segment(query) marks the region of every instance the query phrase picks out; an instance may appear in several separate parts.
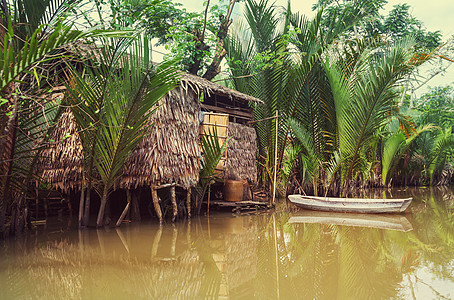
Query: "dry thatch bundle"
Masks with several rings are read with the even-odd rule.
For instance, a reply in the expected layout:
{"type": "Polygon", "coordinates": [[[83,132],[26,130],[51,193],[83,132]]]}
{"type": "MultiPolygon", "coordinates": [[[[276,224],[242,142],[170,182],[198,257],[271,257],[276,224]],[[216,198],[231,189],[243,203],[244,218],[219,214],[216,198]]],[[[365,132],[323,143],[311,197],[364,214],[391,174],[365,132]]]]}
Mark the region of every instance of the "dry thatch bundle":
{"type": "Polygon", "coordinates": [[[83,154],[82,145],[77,130],[77,125],[69,108],[61,115],[49,139],[54,141],[49,148],[44,149],[38,164],[38,171],[42,178],[48,183],[66,193],[73,189],[80,189],[83,167],[83,154]]]}
{"type": "Polygon", "coordinates": [[[250,102],[259,103],[263,104],[263,101],[257,98],[244,94],[240,92],[221,85],[210,81],[198,76],[183,72],[179,75],[183,76],[181,78],[182,82],[190,86],[198,95],[202,91],[209,97],[215,94],[229,98],[235,100],[243,102],[250,102]]]}
{"type": "Polygon", "coordinates": [[[194,186],[198,183],[200,150],[199,139],[199,122],[200,104],[198,96],[192,89],[184,89],[180,87],[175,89],[160,100],[157,112],[153,114],[150,121],[154,124],[127,161],[124,168],[124,174],[120,180],[119,187],[127,189],[136,188],[140,186],[149,186],[153,183],[176,183],[186,188],[194,186]]]}
{"type": "Polygon", "coordinates": [[[228,129],[228,136],[230,139],[229,145],[227,151],[227,159],[225,173],[225,178],[240,179],[246,179],[250,182],[255,183],[257,179],[256,152],[257,147],[256,144],[256,133],[254,128],[235,123],[230,123],[228,129]]]}

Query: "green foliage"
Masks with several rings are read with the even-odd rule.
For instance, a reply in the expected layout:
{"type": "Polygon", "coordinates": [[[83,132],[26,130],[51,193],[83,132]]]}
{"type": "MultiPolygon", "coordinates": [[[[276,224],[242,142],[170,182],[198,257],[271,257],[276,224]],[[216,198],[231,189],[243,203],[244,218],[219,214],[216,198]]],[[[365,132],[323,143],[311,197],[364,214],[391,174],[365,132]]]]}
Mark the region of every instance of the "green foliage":
{"type": "MultiPolygon", "coordinates": [[[[282,16],[283,29],[276,28],[278,21],[276,8],[265,1],[255,2],[251,0],[246,2],[246,19],[251,30],[241,32],[227,41],[234,87],[241,91],[256,96],[266,103],[255,108],[255,119],[262,119],[274,116],[279,110],[278,141],[275,141],[275,120],[259,122],[255,124],[258,136],[259,153],[264,174],[272,174],[273,168],[281,166],[287,148],[290,134],[299,135],[298,143],[305,149],[299,166],[305,166],[304,177],[315,179],[313,184],[315,191],[320,181],[328,184],[333,177],[324,170],[329,162],[333,163],[332,171],[339,170],[339,152],[339,142],[345,149],[347,135],[339,132],[347,132],[348,121],[339,121],[342,116],[347,116],[357,108],[348,102],[352,98],[358,101],[357,105],[367,110],[367,105],[373,106],[369,101],[360,99],[366,91],[375,88],[378,94],[383,86],[387,87],[387,83],[378,83],[375,87],[367,81],[377,81],[374,67],[381,68],[385,66],[372,65],[372,61],[380,62],[380,55],[373,55],[372,46],[366,43],[364,53],[354,53],[355,49],[349,44],[345,44],[346,52],[336,55],[331,45],[339,42],[340,36],[370,14],[376,7],[374,3],[362,2],[330,15],[328,19],[323,19],[324,11],[320,10],[312,21],[296,14],[292,14],[289,8],[282,16]],[[340,76],[338,84],[328,79],[330,73],[337,69],[352,75],[351,84],[360,79],[364,86],[356,91],[354,96],[349,94],[354,87],[348,85],[340,76]],[[345,54],[350,59],[333,63],[326,62],[332,53],[334,57],[341,57],[345,54]],[[278,142],[278,166],[274,166],[274,144],[278,142]],[[361,60],[361,68],[356,71],[350,68],[361,60]],[[268,63],[264,68],[260,57],[267,57],[268,63]],[[295,131],[297,125],[305,129],[295,131]],[[363,75],[363,70],[368,70],[370,74],[363,75]],[[311,141],[312,146],[307,148],[307,141],[311,141]]],[[[340,152],[344,164],[349,159],[356,165],[365,154],[365,149],[361,145],[355,153],[348,157],[346,149],[340,152]]],[[[361,144],[366,146],[370,140],[370,134],[361,144]]],[[[385,111],[374,111],[374,116],[381,115],[385,111]]],[[[384,99],[392,99],[391,95],[384,95],[384,99]]],[[[367,129],[374,133],[375,125],[367,129]]],[[[365,121],[358,115],[358,120],[365,121]]],[[[353,169],[348,176],[352,177],[353,169]]]]}
{"type": "Polygon", "coordinates": [[[388,15],[384,18],[383,23],[377,25],[381,32],[379,33],[389,35],[392,39],[410,36],[414,36],[418,46],[429,49],[433,49],[441,45],[441,35],[440,31],[431,32],[426,30],[422,22],[411,15],[409,11],[411,6],[405,3],[401,4],[395,5],[388,15]]]}
{"type": "Polygon", "coordinates": [[[70,90],[71,108],[78,126],[84,152],[86,178],[92,181],[91,170],[94,164],[103,185],[96,186],[102,198],[102,207],[98,216],[97,226],[101,225],[104,205],[111,190],[122,173],[122,169],[127,158],[143,137],[150,125],[149,117],[155,110],[156,102],[176,86],[178,77],[171,61],[157,67],[152,67],[150,59],[148,43],[146,37],[142,43],[125,40],[118,44],[114,51],[106,47],[102,50],[102,54],[98,61],[94,62],[94,67],[86,69],[81,73],[72,67],[71,74],[75,80],[75,87],[70,90]]]}
{"type": "Polygon", "coordinates": [[[0,107],[0,152],[1,156],[0,167],[0,231],[3,231],[3,225],[6,206],[10,208],[19,207],[15,215],[19,219],[10,221],[13,229],[18,224],[17,230],[21,230],[22,217],[26,194],[31,178],[35,176],[35,165],[42,149],[49,144],[48,137],[53,123],[60,113],[59,101],[52,100],[45,91],[49,88],[48,81],[58,84],[58,78],[47,78],[41,73],[53,71],[52,62],[61,58],[58,48],[67,43],[88,35],[88,33],[72,29],[67,17],[69,12],[80,1],[70,0],[15,0],[13,1],[2,1],[0,15],[2,27],[0,37],[0,95],[2,100],[8,98],[8,102],[2,101],[0,107]]]}
{"type": "Polygon", "coordinates": [[[201,136],[201,149],[202,153],[201,166],[199,174],[199,181],[196,187],[196,190],[200,197],[203,198],[209,186],[214,180],[218,180],[217,175],[215,171],[216,167],[221,159],[228,146],[229,140],[227,140],[221,145],[218,137],[216,128],[212,128],[206,133],[201,136]]]}
{"type": "Polygon", "coordinates": [[[164,45],[169,52],[165,59],[178,60],[178,67],[194,74],[205,72],[219,51],[218,47],[219,39],[224,34],[222,30],[228,30],[226,15],[228,18],[230,9],[236,3],[221,0],[216,4],[210,3],[206,8],[207,2],[200,6],[201,12],[189,12],[179,3],[168,0],[144,0],[128,1],[124,0],[110,1],[96,1],[95,7],[99,14],[95,15],[84,14],[87,21],[91,26],[99,26],[103,28],[120,29],[134,29],[139,28],[146,31],[147,35],[158,40],[158,45],[164,45]],[[105,17],[105,11],[109,11],[109,15],[105,17]]]}
{"type": "MultiPolygon", "coordinates": [[[[51,22],[54,18],[49,16],[45,9],[50,3],[50,1],[39,2],[34,5],[29,1],[14,1],[14,7],[35,8],[23,11],[15,15],[3,16],[5,27],[5,33],[1,38],[0,49],[2,49],[2,55],[0,58],[0,92],[2,92],[10,82],[16,80],[18,75],[25,71],[33,65],[43,60],[45,55],[59,47],[67,43],[75,40],[83,36],[83,32],[73,30],[68,26],[64,25],[64,20],[59,19],[55,22],[50,24],[38,23],[46,21],[51,22]],[[20,24],[24,19],[30,20],[30,26],[24,26],[29,23],[20,24]],[[23,15],[28,12],[31,15],[23,15]]],[[[56,6],[54,14],[64,13],[66,7],[64,4],[70,5],[76,1],[61,1],[60,6],[56,3],[51,2],[56,6]]]]}
{"type": "Polygon", "coordinates": [[[420,113],[418,120],[419,124],[430,123],[442,127],[454,127],[454,88],[449,85],[448,86],[431,88],[427,93],[423,94],[420,98],[415,100],[415,109],[420,113]]]}
{"type": "Polygon", "coordinates": [[[418,128],[412,135],[408,137],[400,130],[387,138],[383,146],[382,163],[382,180],[383,184],[386,184],[388,178],[391,178],[392,173],[395,169],[399,162],[408,151],[410,147],[419,135],[424,132],[435,129],[437,128],[431,125],[426,125],[426,126],[418,128]]]}
{"type": "Polygon", "coordinates": [[[345,33],[348,38],[370,37],[381,36],[390,42],[405,37],[414,37],[416,42],[417,47],[428,49],[434,49],[441,45],[441,40],[442,36],[440,31],[431,32],[426,29],[422,21],[412,16],[410,12],[410,5],[406,3],[394,5],[390,12],[386,15],[380,14],[380,10],[387,4],[387,0],[345,0],[341,1],[327,0],[320,0],[312,6],[314,10],[325,8],[323,19],[323,27],[330,28],[329,23],[332,16],[357,5],[359,2],[366,3],[375,7],[370,14],[361,20],[355,27],[348,30],[345,33]]]}

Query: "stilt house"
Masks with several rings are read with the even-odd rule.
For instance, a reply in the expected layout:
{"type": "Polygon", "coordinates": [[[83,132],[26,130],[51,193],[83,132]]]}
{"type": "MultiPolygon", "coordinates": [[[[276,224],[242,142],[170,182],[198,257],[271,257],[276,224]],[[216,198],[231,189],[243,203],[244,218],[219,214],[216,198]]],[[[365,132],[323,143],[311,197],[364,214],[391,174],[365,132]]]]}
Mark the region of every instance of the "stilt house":
{"type": "MultiPolygon", "coordinates": [[[[247,124],[253,117],[253,107],[261,104],[260,100],[191,74],[183,73],[180,85],[160,100],[157,112],[153,114],[150,121],[153,125],[128,159],[124,167],[122,176],[115,186],[116,189],[134,190],[140,188],[152,187],[152,191],[161,188],[172,188],[179,187],[188,191],[188,208],[189,210],[190,189],[196,185],[199,179],[200,161],[201,156],[200,135],[205,133],[208,128],[216,128],[219,138],[232,140],[218,168],[225,178],[248,180],[252,184],[256,182],[256,131],[247,124]]],[[[83,162],[83,152],[75,121],[69,108],[62,115],[52,134],[51,138],[56,141],[54,147],[44,150],[39,167],[40,174],[48,184],[66,194],[77,192],[81,189],[83,162]]]]}

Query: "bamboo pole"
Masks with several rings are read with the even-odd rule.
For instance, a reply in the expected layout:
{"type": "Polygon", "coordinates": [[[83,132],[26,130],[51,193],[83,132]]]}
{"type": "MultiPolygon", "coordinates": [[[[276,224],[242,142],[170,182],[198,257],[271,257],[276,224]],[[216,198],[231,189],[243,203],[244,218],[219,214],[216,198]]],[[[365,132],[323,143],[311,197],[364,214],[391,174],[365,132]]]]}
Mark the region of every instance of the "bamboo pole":
{"type": "Polygon", "coordinates": [[[274,206],[275,202],[276,188],[277,168],[277,160],[278,142],[278,110],[276,110],[275,121],[276,125],[275,123],[276,130],[275,128],[275,151],[274,156],[275,154],[274,166],[273,185],[272,203],[274,206]]]}
{"type": "Polygon", "coordinates": [[[263,121],[273,119],[277,119],[275,118],[281,117],[277,115],[275,116],[269,117],[257,120],[249,121],[246,123],[250,125],[251,124],[252,124],[263,121]]]}

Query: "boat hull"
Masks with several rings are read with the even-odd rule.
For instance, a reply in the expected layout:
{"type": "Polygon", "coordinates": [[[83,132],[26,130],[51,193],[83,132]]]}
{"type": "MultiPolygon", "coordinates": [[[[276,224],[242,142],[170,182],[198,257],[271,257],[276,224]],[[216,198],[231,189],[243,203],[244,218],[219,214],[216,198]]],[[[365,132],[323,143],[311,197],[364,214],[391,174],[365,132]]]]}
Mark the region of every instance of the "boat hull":
{"type": "Polygon", "coordinates": [[[343,198],[323,197],[296,195],[288,195],[289,201],[298,206],[306,209],[322,211],[343,212],[366,213],[400,213],[405,211],[411,203],[412,198],[400,199],[373,199],[351,198],[343,198]]]}
{"type": "Polygon", "coordinates": [[[372,214],[350,213],[342,213],[306,210],[301,210],[289,218],[288,223],[293,224],[305,223],[320,224],[328,224],[345,226],[364,227],[380,229],[393,230],[407,232],[413,230],[413,228],[410,222],[405,215],[397,214],[372,214]]]}

